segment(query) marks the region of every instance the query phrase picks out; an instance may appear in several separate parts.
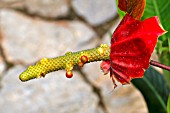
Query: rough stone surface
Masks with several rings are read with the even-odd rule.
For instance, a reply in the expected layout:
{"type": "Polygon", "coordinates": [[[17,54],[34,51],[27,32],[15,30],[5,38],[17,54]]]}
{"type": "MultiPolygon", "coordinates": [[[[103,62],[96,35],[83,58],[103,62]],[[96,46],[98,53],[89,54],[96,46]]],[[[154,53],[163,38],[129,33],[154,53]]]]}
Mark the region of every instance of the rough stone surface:
{"type": "Polygon", "coordinates": [[[1,78],[1,74],[5,71],[6,67],[6,65],[1,56],[0,57],[0,76],[1,78]]]}
{"type": "Polygon", "coordinates": [[[33,80],[25,83],[21,82],[18,78],[18,76],[25,68],[21,66],[15,66],[15,67],[11,69],[6,73],[4,78],[2,79],[2,83],[3,87],[0,92],[0,113],[11,113],[11,111],[14,113],[68,113],[103,113],[98,105],[98,100],[97,96],[93,93],[91,87],[83,81],[78,73],[74,72],[74,76],[76,76],[71,79],[67,79],[64,75],[63,77],[64,73],[63,71],[55,72],[47,75],[45,79],[42,78],[38,80],[33,80]]]}
{"type": "Polygon", "coordinates": [[[98,25],[102,24],[102,23],[107,21],[114,17],[117,13],[115,2],[115,0],[97,0],[97,3],[96,0],[72,0],[72,4],[73,8],[78,15],[84,17],[85,21],[86,19],[90,24],[95,26],[98,25]]]}
{"type": "MultiPolygon", "coordinates": [[[[3,73],[6,69],[6,65],[4,59],[3,59],[1,51],[0,52],[0,80],[2,76],[3,78],[3,73]]],[[[1,37],[1,36],[0,35],[0,37],[1,37]]]]}
{"type": "MultiPolygon", "coordinates": [[[[72,21],[64,20],[60,21],[44,20],[36,18],[36,15],[53,18],[59,16],[68,15],[60,11],[62,15],[58,15],[58,11],[62,10],[62,4],[59,5],[54,3],[63,3],[69,8],[67,0],[54,0],[56,1],[48,0],[3,0],[5,4],[0,4],[0,8],[2,6],[6,7],[11,6],[11,7],[27,9],[29,13],[35,15],[35,17],[23,15],[25,12],[20,13],[16,11],[7,9],[0,9],[0,32],[2,48],[7,61],[14,63],[14,67],[10,68],[7,72],[2,73],[3,77],[0,82],[1,87],[0,94],[0,113],[9,113],[13,112],[18,113],[70,113],[105,113],[99,104],[99,100],[103,102],[109,112],[107,113],[147,113],[147,109],[144,100],[138,90],[135,89],[132,84],[124,86],[120,85],[114,90],[112,82],[109,75],[103,75],[100,69],[100,62],[92,63],[86,65],[82,68],[85,75],[92,83],[101,90],[102,99],[97,97],[96,92],[92,92],[92,86],[84,81],[79,73],[74,72],[74,77],[71,79],[66,79],[64,70],[48,74],[45,79],[34,80],[23,83],[18,79],[19,74],[26,68],[15,64],[20,63],[26,65],[31,64],[43,57],[55,57],[63,54],[68,51],[76,51],[95,47],[96,44],[105,43],[110,44],[110,32],[112,33],[116,27],[119,21],[119,19],[115,21],[115,23],[112,27],[101,40],[98,39],[96,33],[88,26],[86,24],[79,21],[72,21]],[[54,6],[57,11],[55,13],[54,6]],[[53,10],[53,12],[49,11],[53,10]]],[[[96,26],[104,23],[114,17],[116,9],[113,5],[115,5],[114,0],[106,0],[108,1],[100,0],[83,0],[72,0],[71,2],[73,7],[77,14],[87,20],[91,25],[96,26]]],[[[0,55],[0,72],[1,70],[1,63],[4,67],[5,64],[0,55]]]]}
{"type": "Polygon", "coordinates": [[[93,84],[101,89],[101,93],[106,107],[109,112],[110,113],[148,113],[145,101],[144,100],[141,93],[131,84],[122,86],[120,83],[116,83],[118,84],[118,87],[115,89],[109,74],[105,75],[103,73],[100,69],[100,62],[96,62],[85,66],[83,69],[83,70],[88,78],[93,84]]]}
{"type": "Polygon", "coordinates": [[[111,41],[110,43],[111,39],[111,36],[110,35],[114,33],[114,32],[121,20],[122,19],[118,18],[114,21],[114,24],[112,26],[105,34],[102,38],[101,43],[104,43],[110,45],[111,41]]]}
{"type": "Polygon", "coordinates": [[[3,5],[4,3],[4,7],[11,7],[15,8],[24,9],[24,10],[26,9],[30,14],[34,15],[38,15],[44,17],[50,18],[63,17],[68,15],[69,11],[69,1],[71,0],[2,0],[3,5]]]}
{"type": "Polygon", "coordinates": [[[33,19],[11,10],[1,10],[1,19],[0,23],[2,27],[2,46],[4,50],[7,60],[14,63],[18,63],[19,62],[29,64],[34,62],[43,57],[49,57],[49,58],[58,56],[59,55],[63,55],[65,52],[70,51],[76,51],[95,47],[96,44],[98,40],[97,36],[93,30],[88,27],[83,23],[79,21],[63,21],[51,22],[43,21],[39,19],[33,19]]]}
{"type": "Polygon", "coordinates": [[[109,93],[107,92],[103,92],[104,102],[106,106],[110,113],[112,113],[112,111],[115,111],[117,113],[148,113],[147,109],[146,104],[142,96],[138,90],[134,88],[132,84],[130,85],[124,86],[120,86],[118,89],[114,90],[109,93]]]}

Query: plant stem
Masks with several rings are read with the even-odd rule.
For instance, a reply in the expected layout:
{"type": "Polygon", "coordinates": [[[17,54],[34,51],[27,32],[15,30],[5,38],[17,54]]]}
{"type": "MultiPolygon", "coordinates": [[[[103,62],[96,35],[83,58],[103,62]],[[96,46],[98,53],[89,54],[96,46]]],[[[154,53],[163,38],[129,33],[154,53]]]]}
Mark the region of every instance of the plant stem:
{"type": "MultiPolygon", "coordinates": [[[[84,50],[76,52],[67,52],[65,55],[54,58],[44,58],[42,59],[33,66],[29,66],[25,71],[20,74],[20,77],[19,77],[21,81],[27,81],[31,79],[43,77],[45,77],[46,74],[55,71],[65,69],[66,71],[66,76],[70,78],[71,76],[72,78],[72,72],[71,72],[74,67],[74,66],[78,66],[82,67],[84,64],[97,61],[105,60],[109,60],[110,58],[110,48],[109,46],[105,44],[101,44],[99,47],[91,49],[84,50]]],[[[168,66],[161,64],[158,62],[151,60],[150,63],[151,65],[159,67],[163,69],[165,69],[170,71],[170,66],[168,66]]]]}
{"type": "Polygon", "coordinates": [[[99,47],[91,49],[84,50],[76,52],[67,52],[65,55],[54,58],[43,58],[33,66],[29,66],[25,71],[21,73],[19,77],[21,81],[27,81],[31,79],[43,77],[45,77],[46,74],[55,71],[65,69],[67,77],[71,75],[71,70],[75,67],[73,66],[77,66],[77,65],[81,67],[86,63],[94,62],[104,60],[109,60],[110,51],[110,47],[109,46],[105,44],[101,44],[99,47]]]}
{"type": "Polygon", "coordinates": [[[155,61],[151,60],[150,61],[150,65],[151,65],[162,68],[163,69],[170,71],[170,66],[165,65],[155,61]]]}

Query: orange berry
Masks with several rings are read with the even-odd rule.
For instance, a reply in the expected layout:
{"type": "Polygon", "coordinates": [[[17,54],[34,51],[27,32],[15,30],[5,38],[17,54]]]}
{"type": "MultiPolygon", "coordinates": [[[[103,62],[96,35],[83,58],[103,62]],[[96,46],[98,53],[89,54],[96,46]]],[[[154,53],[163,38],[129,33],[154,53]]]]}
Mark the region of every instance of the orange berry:
{"type": "Polygon", "coordinates": [[[88,57],[84,55],[83,56],[82,55],[80,59],[82,63],[84,63],[88,62],[88,57]]]}
{"type": "Polygon", "coordinates": [[[68,78],[72,78],[73,74],[72,71],[68,70],[70,71],[66,71],[66,77],[68,78]]]}

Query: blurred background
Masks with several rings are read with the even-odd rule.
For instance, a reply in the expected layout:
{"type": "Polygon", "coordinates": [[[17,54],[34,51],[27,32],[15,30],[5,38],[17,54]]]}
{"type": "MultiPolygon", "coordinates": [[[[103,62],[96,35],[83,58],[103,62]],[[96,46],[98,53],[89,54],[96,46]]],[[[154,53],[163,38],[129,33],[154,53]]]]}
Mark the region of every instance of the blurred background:
{"type": "Polygon", "coordinates": [[[62,70],[48,74],[45,78],[36,79],[26,82],[21,82],[18,77],[21,72],[25,70],[27,66],[32,65],[37,61],[44,57],[50,58],[62,55],[69,51],[76,51],[93,48],[102,43],[110,44],[110,35],[114,30],[120,21],[117,12],[115,0],[0,0],[0,113],[148,113],[145,102],[141,94],[132,84],[123,86],[119,84],[117,88],[113,90],[113,85],[109,75],[103,75],[100,69],[100,62],[91,63],[85,66],[81,69],[75,69],[73,78],[69,79],[65,78],[65,71],[62,70]]]}

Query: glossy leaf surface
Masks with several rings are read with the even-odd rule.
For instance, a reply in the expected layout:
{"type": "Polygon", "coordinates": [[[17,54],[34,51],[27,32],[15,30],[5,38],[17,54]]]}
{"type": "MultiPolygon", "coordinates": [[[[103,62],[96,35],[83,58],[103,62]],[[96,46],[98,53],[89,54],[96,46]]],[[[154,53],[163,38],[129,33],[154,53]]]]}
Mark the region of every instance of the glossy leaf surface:
{"type": "MultiPolygon", "coordinates": [[[[156,49],[159,57],[159,61],[164,64],[170,66],[170,12],[169,14],[170,8],[170,0],[147,0],[146,3],[147,4],[142,19],[145,19],[152,16],[156,16],[155,15],[159,17],[161,23],[165,29],[167,31],[169,31],[167,33],[159,38],[159,43],[158,41],[156,49]]],[[[170,86],[170,72],[165,70],[163,70],[164,72],[164,76],[165,76],[168,83],[169,83],[169,88],[170,86]]]]}
{"type": "Polygon", "coordinates": [[[170,113],[170,93],[169,96],[167,106],[167,112],[170,113]]]}
{"type": "Polygon", "coordinates": [[[149,112],[150,113],[166,113],[167,109],[166,111],[166,105],[169,93],[170,93],[170,87],[169,89],[168,85],[164,79],[163,74],[162,76],[159,72],[155,71],[151,66],[145,73],[143,78],[139,79],[136,79],[132,80],[132,82],[135,86],[136,87],[138,88],[143,95],[147,104],[147,105],[149,112]]]}

